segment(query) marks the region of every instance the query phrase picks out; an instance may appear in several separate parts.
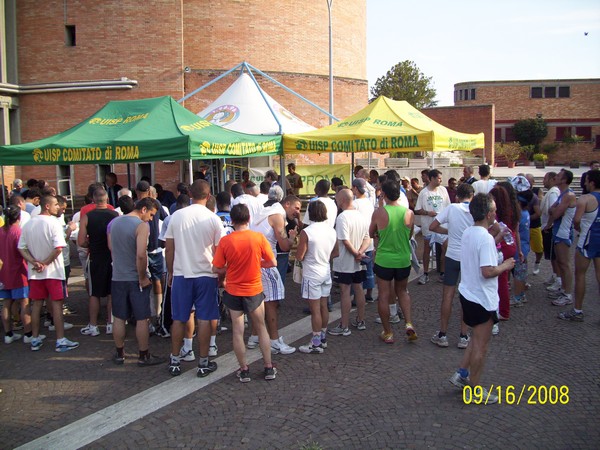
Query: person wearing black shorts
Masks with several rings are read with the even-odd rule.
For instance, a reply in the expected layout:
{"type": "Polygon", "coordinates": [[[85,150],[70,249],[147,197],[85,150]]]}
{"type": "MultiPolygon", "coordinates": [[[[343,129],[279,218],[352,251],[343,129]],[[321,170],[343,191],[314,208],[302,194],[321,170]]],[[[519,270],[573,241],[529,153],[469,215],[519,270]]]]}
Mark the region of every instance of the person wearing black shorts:
{"type": "MultiPolygon", "coordinates": [[[[480,379],[494,321],[497,321],[497,310],[499,305],[498,286],[498,276],[502,273],[512,269],[515,263],[514,258],[508,258],[498,266],[498,256],[494,239],[488,232],[488,228],[495,222],[496,208],[494,200],[489,194],[477,194],[468,206],[474,221],[474,225],[465,229],[461,242],[461,281],[459,285],[460,298],[463,311],[463,320],[467,325],[473,327],[470,342],[461,361],[460,368],[453,374],[449,380],[452,384],[462,389],[466,385],[479,386],[480,379]]],[[[482,391],[489,404],[498,402],[498,397],[484,389],[482,391]]]]}

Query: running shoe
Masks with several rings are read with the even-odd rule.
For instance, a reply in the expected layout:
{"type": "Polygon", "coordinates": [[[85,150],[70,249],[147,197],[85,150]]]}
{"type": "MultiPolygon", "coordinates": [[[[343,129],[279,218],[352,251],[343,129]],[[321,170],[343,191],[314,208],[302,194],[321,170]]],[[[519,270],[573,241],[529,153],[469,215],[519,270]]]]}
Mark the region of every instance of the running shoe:
{"type": "Polygon", "coordinates": [[[89,324],[88,325],[80,330],[81,335],[87,335],[95,337],[96,336],[100,335],[99,327],[89,324]]]}
{"type": "MultiPolygon", "coordinates": [[[[65,331],[70,329],[73,328],[73,324],[67,322],[63,322],[63,328],[65,331]]],[[[56,331],[56,328],[54,324],[50,324],[48,327],[49,331],[56,331]]]]}
{"type": "Polygon", "coordinates": [[[59,339],[56,343],[55,352],[65,352],[78,348],[80,343],[71,341],[66,338],[59,339]]]}
{"type": "Polygon", "coordinates": [[[380,334],[379,338],[384,342],[387,344],[392,344],[395,342],[393,333],[390,333],[392,332],[386,334],[383,330],[380,334]]]}
{"type": "Polygon", "coordinates": [[[22,334],[12,333],[12,336],[6,336],[5,334],[4,340],[5,344],[10,344],[22,338],[22,334]]]}
{"type": "Polygon", "coordinates": [[[455,386],[461,389],[470,384],[470,380],[469,377],[462,377],[458,371],[457,371],[449,378],[449,382],[455,386]]]}
{"type": "Polygon", "coordinates": [[[299,347],[299,351],[302,353],[308,354],[317,353],[315,354],[320,354],[324,352],[324,348],[321,344],[317,345],[313,344],[312,340],[306,345],[304,345],[299,347]]]}
{"type": "Polygon", "coordinates": [[[406,334],[409,341],[414,341],[418,339],[418,338],[417,334],[412,325],[413,324],[407,323],[405,329],[406,334]]]}
{"type": "Polygon", "coordinates": [[[296,350],[296,348],[290,346],[285,343],[282,336],[281,336],[275,341],[271,341],[271,352],[274,354],[281,354],[285,355],[294,353],[296,350]]]}
{"type": "Polygon", "coordinates": [[[190,362],[195,360],[195,355],[193,350],[186,350],[183,348],[181,348],[179,356],[180,359],[182,359],[187,362],[190,362]]]}
{"type": "Polygon", "coordinates": [[[351,335],[351,331],[350,329],[346,327],[346,328],[342,327],[341,323],[336,326],[336,327],[328,329],[328,334],[335,336],[347,336],[351,335]]]}
{"type": "MultiPolygon", "coordinates": [[[[389,323],[392,324],[396,324],[401,322],[401,319],[398,314],[393,314],[395,315],[390,315],[389,323]]],[[[381,324],[382,322],[382,321],[380,317],[378,317],[375,319],[375,323],[381,324]]]]}
{"type": "Polygon", "coordinates": [[[442,336],[439,336],[439,332],[436,332],[431,338],[431,342],[435,344],[440,347],[446,348],[449,345],[447,336],[446,335],[442,336]]]}
{"type": "Polygon", "coordinates": [[[277,370],[274,366],[269,368],[265,367],[264,370],[264,376],[265,380],[269,381],[275,379],[277,374],[277,370]]]}
{"type": "Polygon", "coordinates": [[[366,330],[366,325],[364,320],[359,320],[358,317],[351,321],[351,325],[361,331],[366,330]]]}
{"type": "Polygon", "coordinates": [[[557,306],[564,306],[572,304],[573,302],[572,296],[568,294],[564,294],[552,301],[552,305],[557,306]]]}
{"type": "Polygon", "coordinates": [[[251,381],[250,372],[248,366],[245,370],[240,368],[236,373],[237,378],[238,378],[241,383],[247,383],[251,381]]]}
{"type": "Polygon", "coordinates": [[[144,358],[139,358],[137,362],[137,365],[141,367],[152,366],[162,364],[165,362],[164,358],[161,358],[155,355],[148,353],[146,357],[144,358]]]}
{"type": "Polygon", "coordinates": [[[584,320],[584,316],[583,311],[578,312],[577,313],[573,307],[571,310],[562,312],[558,314],[558,318],[569,321],[579,322],[583,322],[584,320]]]}
{"type": "Polygon", "coordinates": [[[210,357],[214,357],[218,356],[218,348],[216,344],[214,345],[210,345],[209,347],[209,351],[208,356],[210,357]]]}
{"type": "Polygon", "coordinates": [[[457,347],[461,349],[465,349],[467,348],[469,344],[470,338],[469,336],[460,336],[459,339],[457,346],[457,347]]]}
{"type": "Polygon", "coordinates": [[[259,341],[258,336],[253,336],[251,335],[248,340],[247,343],[247,348],[250,349],[254,349],[258,347],[259,345],[259,341]]]}
{"type": "Polygon", "coordinates": [[[429,281],[429,275],[424,273],[424,274],[421,275],[418,280],[418,284],[423,285],[427,284],[429,281]]]}
{"type": "Polygon", "coordinates": [[[41,348],[43,344],[43,340],[39,337],[37,338],[33,338],[31,342],[31,350],[34,351],[39,351],[41,348]]]}
{"type": "Polygon", "coordinates": [[[204,365],[198,365],[197,372],[197,377],[205,377],[209,375],[211,373],[216,371],[218,367],[216,362],[212,361],[208,361],[208,363],[204,365]]]}
{"type": "MultiPolygon", "coordinates": [[[[23,339],[23,343],[26,344],[31,344],[35,338],[32,336],[24,336],[23,339]]],[[[46,339],[46,335],[41,334],[36,338],[42,341],[45,339],[46,339]]]]}
{"type": "Polygon", "coordinates": [[[180,359],[177,357],[173,357],[171,354],[168,370],[170,375],[173,376],[178,376],[181,374],[181,370],[180,359]]]}

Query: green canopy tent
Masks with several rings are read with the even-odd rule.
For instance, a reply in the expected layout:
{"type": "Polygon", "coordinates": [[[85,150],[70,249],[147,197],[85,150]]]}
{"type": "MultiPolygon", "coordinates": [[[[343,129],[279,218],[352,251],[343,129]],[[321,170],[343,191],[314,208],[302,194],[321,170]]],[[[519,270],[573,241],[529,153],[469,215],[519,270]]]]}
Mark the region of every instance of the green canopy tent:
{"type": "Polygon", "coordinates": [[[231,131],[205,121],[179,104],[170,96],[126,101],[111,101],[92,116],[70,129],[50,137],[28,143],[0,146],[0,166],[76,164],[104,164],[159,161],[164,160],[189,160],[267,155],[278,155],[282,153],[281,136],[268,136],[252,135],[231,131]]]}
{"type": "Polygon", "coordinates": [[[0,165],[101,164],[136,162],[149,162],[163,160],[181,160],[232,157],[244,157],[258,155],[277,155],[281,153],[281,136],[267,136],[251,135],[227,130],[202,119],[176,102],[171,96],[125,101],[111,101],[86,120],[66,131],[47,138],[23,144],[0,146],[0,165]]]}

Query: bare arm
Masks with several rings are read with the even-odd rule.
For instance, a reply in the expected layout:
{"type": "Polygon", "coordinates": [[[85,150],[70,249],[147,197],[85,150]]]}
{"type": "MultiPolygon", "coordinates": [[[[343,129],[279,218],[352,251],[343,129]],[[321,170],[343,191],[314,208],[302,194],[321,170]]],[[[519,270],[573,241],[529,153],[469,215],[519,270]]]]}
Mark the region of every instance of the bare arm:
{"type": "MultiPolygon", "coordinates": [[[[175,246],[173,238],[167,238],[165,242],[165,256],[168,275],[168,284],[172,286],[173,272],[174,256],[175,246]]],[[[213,270],[214,272],[214,267],[213,270]]]]}
{"type": "Polygon", "coordinates": [[[559,204],[552,205],[549,210],[549,222],[554,221],[560,217],[563,216],[568,207],[571,206],[576,199],[575,195],[571,192],[570,192],[563,196],[559,204]]]}
{"type": "Polygon", "coordinates": [[[277,242],[282,250],[282,251],[287,252],[292,248],[296,234],[293,229],[290,233],[292,237],[288,238],[285,229],[285,224],[283,216],[278,214],[274,214],[268,218],[270,224],[274,231],[277,242]]]}
{"type": "Polygon", "coordinates": [[[136,269],[137,269],[140,286],[142,288],[149,286],[151,282],[147,275],[147,268],[148,264],[147,255],[147,250],[149,231],[149,227],[147,223],[141,223],[136,230],[136,269]]]}
{"type": "Polygon", "coordinates": [[[487,279],[497,277],[504,272],[510,270],[514,267],[515,263],[515,258],[509,258],[502,263],[498,266],[489,266],[481,267],[482,276],[487,279]]]}
{"type": "Polygon", "coordinates": [[[296,260],[301,261],[303,261],[305,255],[308,247],[308,237],[305,231],[301,231],[299,236],[298,247],[297,245],[296,256],[296,260]]]}
{"type": "Polygon", "coordinates": [[[448,234],[448,230],[439,223],[437,219],[434,219],[434,220],[430,226],[429,225],[429,230],[436,233],[441,234],[448,234]]]}
{"type": "Polygon", "coordinates": [[[339,256],[339,247],[337,239],[336,242],[333,248],[330,256],[330,260],[332,260],[337,257],[339,256]]]}
{"type": "Polygon", "coordinates": [[[87,223],[88,219],[86,215],[81,218],[80,223],[80,227],[79,232],[77,238],[77,245],[80,247],[84,248],[88,248],[89,247],[89,243],[87,231],[87,223]]]}
{"type": "Polygon", "coordinates": [[[581,196],[577,201],[576,205],[576,209],[573,221],[574,227],[576,231],[580,232],[580,226],[582,217],[586,210],[588,194],[581,196]]]}

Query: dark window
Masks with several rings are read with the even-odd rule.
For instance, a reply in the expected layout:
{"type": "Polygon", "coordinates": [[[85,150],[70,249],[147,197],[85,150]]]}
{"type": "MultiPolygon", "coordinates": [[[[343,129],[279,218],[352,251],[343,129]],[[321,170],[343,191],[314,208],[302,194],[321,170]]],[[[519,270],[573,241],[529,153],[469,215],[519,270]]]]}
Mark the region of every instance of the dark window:
{"type": "Polygon", "coordinates": [[[515,137],[513,128],[511,127],[505,129],[505,142],[513,142],[515,141],[515,137]]]}
{"type": "Polygon", "coordinates": [[[545,87],[544,90],[544,98],[556,98],[556,87],[552,86],[553,87],[545,87]]]}
{"type": "Polygon", "coordinates": [[[463,98],[463,90],[461,90],[463,89],[459,90],[459,98],[462,102],[463,98]]]}
{"type": "Polygon", "coordinates": [[[466,89],[464,91],[464,100],[469,100],[469,91],[470,90],[466,89]]]}
{"type": "Polygon", "coordinates": [[[531,90],[531,98],[542,98],[542,88],[540,87],[532,87],[531,90]]]}
{"type": "Polygon", "coordinates": [[[495,128],[495,142],[502,142],[502,128],[495,128]]]}
{"type": "Polygon", "coordinates": [[[473,88],[471,90],[471,100],[475,100],[476,98],[476,90],[477,89],[473,88]]]}
{"type": "Polygon", "coordinates": [[[566,127],[562,126],[564,127],[556,127],[556,136],[555,140],[558,141],[562,141],[567,137],[571,136],[571,127],[566,127]]]}
{"type": "Polygon", "coordinates": [[[66,25],[65,28],[65,45],[69,47],[73,47],[76,46],[76,29],[75,25],[66,25]]]}
{"type": "Polygon", "coordinates": [[[583,141],[590,142],[592,137],[592,131],[591,127],[587,126],[588,127],[576,127],[575,135],[583,137],[583,141]]]}
{"type": "Polygon", "coordinates": [[[456,102],[458,99],[458,91],[455,90],[454,93],[454,101],[456,102]]]}
{"type": "Polygon", "coordinates": [[[568,86],[560,86],[558,89],[558,97],[561,98],[569,98],[570,96],[570,87],[568,86]]]}
{"type": "Polygon", "coordinates": [[[594,149],[600,149],[600,135],[596,135],[595,138],[595,144],[594,149]]]}

